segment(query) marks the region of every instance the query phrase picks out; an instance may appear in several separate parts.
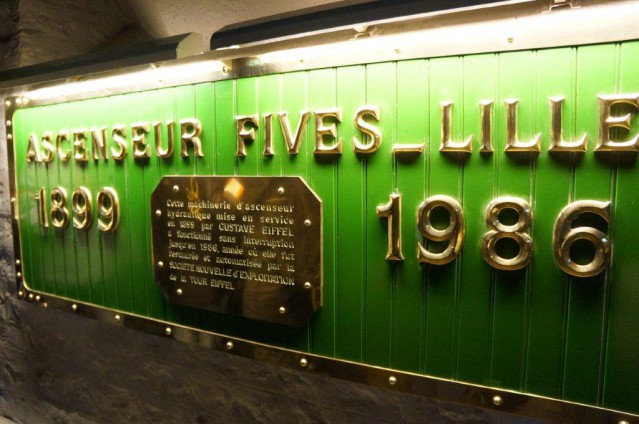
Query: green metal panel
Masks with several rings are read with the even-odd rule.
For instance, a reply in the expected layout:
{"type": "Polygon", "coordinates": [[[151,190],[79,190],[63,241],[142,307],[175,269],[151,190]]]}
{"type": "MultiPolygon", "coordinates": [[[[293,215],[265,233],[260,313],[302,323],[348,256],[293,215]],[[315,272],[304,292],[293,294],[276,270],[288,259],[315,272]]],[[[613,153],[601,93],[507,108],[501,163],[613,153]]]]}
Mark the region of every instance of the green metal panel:
{"type": "MultiPolygon", "coordinates": [[[[414,60],[303,71],[212,82],[66,103],[19,108],[13,116],[17,200],[24,279],[32,290],[263,343],[336,358],[639,413],[639,368],[635,357],[639,351],[639,293],[634,253],[636,233],[636,158],[594,154],[599,128],[598,95],[639,92],[639,42],[414,60]],[[164,175],[302,176],[323,201],[323,307],[300,329],[175,305],[164,299],[153,278],[150,195],[164,175]],[[611,268],[597,277],[569,277],[553,263],[553,232],[558,213],[570,202],[587,199],[613,202],[609,233],[614,245],[611,268]],[[481,242],[487,229],[484,216],[487,204],[497,196],[517,196],[529,202],[534,212],[530,234],[534,243],[533,263],[519,271],[495,271],[481,257],[481,242]],[[120,227],[113,233],[99,233],[96,220],[88,231],[40,227],[35,198],[40,188],[65,187],[70,201],[74,188],[86,186],[94,198],[102,187],[112,186],[122,201],[120,227]],[[125,161],[91,159],[85,165],[56,159],[49,163],[26,163],[28,135],[126,124],[129,150],[125,161]],[[446,265],[419,265],[416,254],[418,241],[430,246],[416,228],[416,211],[424,199],[441,194],[456,198],[464,208],[466,239],[459,258],[446,265]],[[308,120],[298,155],[288,155],[277,114],[286,111],[294,132],[304,111],[339,109],[342,115],[337,132],[344,146],[341,156],[323,157],[315,154],[314,116],[308,120]],[[175,152],[171,158],[150,157],[146,162],[133,158],[130,127],[132,123],[174,120],[175,152]],[[550,155],[550,96],[564,96],[562,131],[569,141],[588,133],[588,151],[583,155],[550,155]],[[404,262],[386,262],[387,224],[375,212],[394,193],[402,194],[401,231],[404,262]],[[353,122],[357,110],[366,104],[380,107],[379,122],[368,119],[384,134],[381,148],[371,155],[353,153],[353,139],[363,137],[353,122]],[[524,141],[541,132],[541,153],[506,154],[505,99],[518,98],[518,135],[524,141]],[[473,152],[469,155],[440,153],[442,101],[452,101],[452,138],[460,141],[473,134],[473,152]],[[194,117],[202,123],[202,158],[180,156],[179,120],[194,117]],[[255,114],[259,116],[255,140],[246,144],[247,157],[236,156],[237,131],[235,117],[255,114]],[[493,153],[479,153],[481,125],[479,101],[493,100],[493,153]],[[424,153],[411,156],[393,155],[394,144],[424,143],[424,153]],[[272,114],[274,156],[264,156],[266,115],[272,114]]],[[[639,133],[636,111],[629,107],[632,119],[629,134],[639,133]]],[[[151,129],[149,144],[154,149],[151,129]]]]}

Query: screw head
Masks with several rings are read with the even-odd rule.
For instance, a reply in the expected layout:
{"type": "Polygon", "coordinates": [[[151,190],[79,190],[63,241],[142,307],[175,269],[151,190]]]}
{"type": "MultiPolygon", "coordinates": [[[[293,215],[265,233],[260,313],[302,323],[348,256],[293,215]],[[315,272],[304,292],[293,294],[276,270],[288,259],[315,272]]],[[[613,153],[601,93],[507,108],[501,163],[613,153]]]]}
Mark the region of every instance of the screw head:
{"type": "Polygon", "coordinates": [[[172,334],[172,329],[170,327],[166,327],[165,332],[165,333],[167,336],[172,334]]]}
{"type": "Polygon", "coordinates": [[[285,191],[283,187],[279,187],[277,191],[278,191],[279,194],[284,194],[285,191]]]}
{"type": "Polygon", "coordinates": [[[78,307],[77,304],[72,304],[71,308],[73,312],[74,311],[77,311],[78,307]]]}
{"type": "Polygon", "coordinates": [[[227,66],[223,66],[222,70],[224,74],[225,73],[228,73],[229,69],[227,66]]]}
{"type": "Polygon", "coordinates": [[[228,350],[232,350],[234,346],[232,341],[227,341],[226,345],[226,349],[228,350]]]}
{"type": "Polygon", "coordinates": [[[17,272],[16,275],[17,278],[21,278],[22,276],[21,272],[17,272]]]}
{"type": "Polygon", "coordinates": [[[179,288],[176,290],[177,295],[181,295],[183,294],[183,290],[179,288]]]}
{"type": "Polygon", "coordinates": [[[34,296],[31,292],[28,296],[29,299],[32,300],[34,299],[34,296]]]}
{"type": "Polygon", "coordinates": [[[18,259],[15,261],[16,265],[20,265],[21,263],[22,262],[18,259]]]}
{"type": "Polygon", "coordinates": [[[22,99],[19,97],[17,97],[15,101],[16,105],[18,105],[22,104],[22,99]]]}
{"type": "Polygon", "coordinates": [[[280,314],[284,314],[286,312],[286,308],[284,306],[280,306],[279,311],[280,314]]]}
{"type": "Polygon", "coordinates": [[[23,98],[22,99],[22,103],[25,105],[29,103],[29,98],[25,97],[23,98]]]}
{"type": "Polygon", "coordinates": [[[310,289],[312,287],[311,283],[307,281],[307,282],[304,283],[304,288],[306,289],[310,289]]]}
{"type": "Polygon", "coordinates": [[[162,211],[158,209],[158,210],[155,211],[155,215],[159,217],[160,216],[162,215],[162,211]]]}
{"type": "Polygon", "coordinates": [[[173,187],[173,191],[176,192],[180,191],[179,190],[179,186],[178,185],[174,185],[173,187]]]}
{"type": "Polygon", "coordinates": [[[39,302],[41,299],[40,295],[36,295],[35,298],[35,300],[39,302]]]}
{"type": "Polygon", "coordinates": [[[8,107],[12,106],[11,105],[11,101],[10,100],[6,100],[5,102],[5,106],[8,107]]]}
{"type": "Polygon", "coordinates": [[[163,268],[164,264],[162,261],[158,261],[157,264],[159,268],[163,268]]]}
{"type": "Polygon", "coordinates": [[[300,366],[305,367],[308,365],[308,362],[306,358],[301,358],[300,361],[300,366]]]}
{"type": "Polygon", "coordinates": [[[24,291],[20,290],[19,292],[18,290],[18,297],[20,298],[24,297],[24,291]]]}
{"type": "Polygon", "coordinates": [[[12,121],[8,120],[6,122],[6,126],[10,126],[12,125],[12,121]]]}
{"type": "Polygon", "coordinates": [[[502,405],[503,401],[503,399],[499,396],[497,395],[493,397],[493,401],[494,405],[498,406],[502,405]]]}
{"type": "Polygon", "coordinates": [[[114,316],[116,322],[120,322],[121,320],[121,316],[118,314],[116,314],[115,317],[114,316]]]}
{"type": "Polygon", "coordinates": [[[390,385],[395,385],[397,382],[397,378],[393,376],[389,377],[389,381],[388,379],[390,385]]]}
{"type": "Polygon", "coordinates": [[[308,219],[307,218],[304,222],[304,225],[308,227],[309,226],[311,225],[311,221],[308,219]]]}
{"type": "Polygon", "coordinates": [[[13,138],[12,134],[7,134],[7,139],[11,140],[13,138]]]}

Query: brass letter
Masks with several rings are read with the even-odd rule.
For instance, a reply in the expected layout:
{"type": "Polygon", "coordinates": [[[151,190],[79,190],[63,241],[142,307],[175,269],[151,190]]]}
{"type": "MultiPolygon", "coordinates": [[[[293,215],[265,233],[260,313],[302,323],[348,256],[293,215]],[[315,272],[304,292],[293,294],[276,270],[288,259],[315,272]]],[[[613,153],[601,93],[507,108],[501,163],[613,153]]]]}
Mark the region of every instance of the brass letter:
{"type": "Polygon", "coordinates": [[[472,135],[462,142],[453,142],[451,133],[452,109],[453,102],[447,101],[440,103],[442,116],[441,127],[441,142],[439,151],[443,153],[472,153],[472,135]]]}
{"type": "Polygon", "coordinates": [[[300,119],[296,130],[295,137],[291,132],[290,123],[286,112],[280,113],[278,115],[279,121],[282,129],[288,153],[291,154],[298,154],[302,138],[306,129],[306,125],[311,112],[306,111],[302,111],[300,119]]]}
{"type": "Polygon", "coordinates": [[[247,116],[236,116],[237,138],[237,145],[236,156],[241,157],[245,157],[246,155],[245,143],[248,141],[255,141],[255,129],[259,128],[258,121],[258,114],[247,116]],[[247,125],[249,125],[253,128],[247,129],[247,125]]]}
{"type": "Polygon", "coordinates": [[[38,162],[42,162],[41,155],[38,143],[38,138],[36,134],[32,133],[28,139],[27,154],[26,159],[28,163],[33,161],[38,162]]]}
{"type": "Polygon", "coordinates": [[[355,153],[367,154],[371,154],[378,150],[382,142],[382,134],[378,128],[366,122],[363,118],[367,115],[372,116],[375,120],[379,121],[380,112],[378,106],[363,106],[356,112],[354,120],[356,128],[360,130],[365,135],[370,136],[370,142],[366,144],[359,141],[357,137],[353,137],[353,149],[355,153]]]}
{"type": "Polygon", "coordinates": [[[264,115],[265,121],[265,139],[264,152],[264,156],[273,156],[274,152],[273,147],[272,120],[274,115],[272,113],[268,113],[264,115]]]}
{"type": "Polygon", "coordinates": [[[331,109],[333,110],[315,111],[315,123],[316,127],[315,136],[315,145],[314,154],[319,155],[341,155],[342,151],[342,139],[337,137],[337,127],[335,123],[325,125],[324,120],[328,118],[334,119],[337,123],[341,122],[341,109],[331,109]],[[332,145],[326,145],[324,142],[325,135],[337,141],[332,145]]]}
{"type": "Polygon", "coordinates": [[[106,160],[107,158],[106,142],[107,138],[107,128],[108,127],[104,126],[99,130],[95,127],[91,129],[92,143],[92,151],[93,159],[97,161],[100,157],[106,160]]]}
{"type": "Polygon", "coordinates": [[[551,129],[550,133],[551,143],[549,148],[549,152],[569,152],[582,153],[586,152],[587,146],[586,142],[587,138],[587,134],[584,134],[579,140],[573,141],[567,141],[563,139],[562,118],[562,107],[564,100],[563,96],[549,98],[551,109],[551,129]]]}
{"type": "Polygon", "coordinates": [[[181,128],[181,157],[188,157],[189,155],[187,146],[187,142],[189,142],[193,145],[194,155],[198,157],[203,157],[201,141],[199,137],[202,132],[202,127],[200,121],[195,118],[190,118],[186,119],[182,119],[179,121],[181,128]]]}
{"type": "Polygon", "coordinates": [[[48,163],[52,162],[55,156],[55,148],[51,141],[52,133],[50,132],[45,132],[41,140],[41,142],[43,149],[41,153],[41,158],[43,162],[48,163]]]}
{"type": "Polygon", "coordinates": [[[119,147],[119,151],[114,147],[111,148],[111,153],[113,158],[118,161],[123,160],[126,156],[127,152],[126,137],[126,127],[123,125],[116,125],[113,127],[112,134],[113,140],[118,147],[119,147]]]}
{"type": "Polygon", "coordinates": [[[166,120],[167,130],[167,146],[165,150],[161,146],[161,133],[162,123],[158,121],[153,123],[154,128],[155,144],[155,152],[158,157],[163,158],[167,158],[172,156],[174,151],[174,120],[166,120]]]}
{"type": "Polygon", "coordinates": [[[73,138],[74,160],[81,162],[88,162],[88,152],[86,148],[87,133],[86,129],[72,129],[73,138]]]}
{"type": "Polygon", "coordinates": [[[480,102],[481,130],[480,139],[481,143],[480,152],[483,153],[493,153],[492,140],[492,112],[493,100],[485,100],[480,102]]]}
{"type": "Polygon", "coordinates": [[[518,139],[517,130],[517,108],[519,101],[516,99],[505,99],[506,109],[506,145],[505,152],[511,153],[540,152],[540,145],[541,133],[534,136],[531,140],[526,142],[518,139]]]}
{"type": "Polygon", "coordinates": [[[142,159],[150,157],[150,146],[147,145],[146,136],[149,132],[150,128],[147,122],[142,122],[140,123],[135,123],[131,125],[132,133],[132,143],[133,157],[136,159],[142,159]]]}
{"type": "Polygon", "coordinates": [[[68,134],[68,130],[63,130],[58,133],[56,140],[56,149],[58,153],[58,156],[61,161],[65,162],[69,160],[71,156],[71,151],[70,149],[65,152],[62,151],[61,146],[63,142],[68,142],[69,140],[68,134]]]}
{"type": "Polygon", "coordinates": [[[629,131],[632,117],[630,113],[620,116],[611,116],[611,110],[614,105],[621,104],[629,105],[636,109],[639,109],[639,94],[621,94],[619,95],[604,95],[598,96],[599,104],[599,136],[597,145],[594,151],[611,152],[615,151],[624,152],[637,152],[639,149],[639,133],[627,141],[613,140],[610,136],[610,130],[613,128],[622,128],[629,131]]]}

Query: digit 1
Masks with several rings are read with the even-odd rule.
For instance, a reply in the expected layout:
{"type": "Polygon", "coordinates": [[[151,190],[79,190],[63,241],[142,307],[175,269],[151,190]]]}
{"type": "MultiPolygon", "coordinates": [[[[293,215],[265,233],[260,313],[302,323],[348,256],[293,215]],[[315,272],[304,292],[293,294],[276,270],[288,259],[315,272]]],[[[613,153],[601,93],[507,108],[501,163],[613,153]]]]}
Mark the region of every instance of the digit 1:
{"type": "Polygon", "coordinates": [[[44,228],[49,228],[48,210],[47,212],[46,202],[47,196],[45,187],[41,187],[35,197],[37,204],[38,213],[40,225],[44,228]]]}
{"type": "Polygon", "coordinates": [[[377,216],[381,219],[386,219],[388,224],[388,228],[387,232],[388,236],[388,248],[386,258],[389,261],[403,261],[404,259],[402,252],[401,239],[401,194],[391,194],[389,202],[383,205],[377,206],[376,211],[377,216]]]}

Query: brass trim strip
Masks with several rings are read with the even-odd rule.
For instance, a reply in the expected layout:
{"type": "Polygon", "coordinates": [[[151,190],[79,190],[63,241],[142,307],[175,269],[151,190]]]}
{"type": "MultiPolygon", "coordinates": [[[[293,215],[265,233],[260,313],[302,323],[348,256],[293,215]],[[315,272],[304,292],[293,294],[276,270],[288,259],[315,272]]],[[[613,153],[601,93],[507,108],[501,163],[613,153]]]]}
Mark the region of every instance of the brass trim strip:
{"type": "Polygon", "coordinates": [[[396,391],[425,397],[431,399],[487,409],[558,423],[575,422],[586,424],[639,424],[639,415],[523,393],[422,375],[296,351],[214,333],[98,306],[40,292],[19,288],[18,298],[53,309],[74,313],[81,316],[172,339],[200,347],[209,348],[270,364],[396,391]]]}

